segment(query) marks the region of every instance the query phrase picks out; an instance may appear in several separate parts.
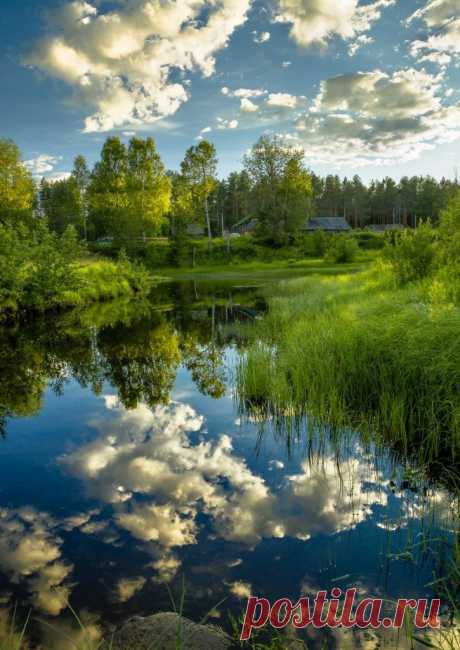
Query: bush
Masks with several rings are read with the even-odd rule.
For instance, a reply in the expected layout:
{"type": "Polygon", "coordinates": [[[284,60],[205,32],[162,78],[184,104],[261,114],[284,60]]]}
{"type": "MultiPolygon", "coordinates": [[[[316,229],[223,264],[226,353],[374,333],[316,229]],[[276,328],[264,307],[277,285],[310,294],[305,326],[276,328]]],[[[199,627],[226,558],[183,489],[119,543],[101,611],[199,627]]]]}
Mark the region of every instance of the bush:
{"type": "Polygon", "coordinates": [[[360,248],[364,250],[382,250],[385,245],[385,240],[384,235],[378,232],[366,231],[354,231],[353,236],[356,240],[360,248]]]}
{"type": "Polygon", "coordinates": [[[427,277],[432,273],[434,266],[436,249],[434,244],[435,234],[433,229],[430,223],[426,222],[420,225],[416,230],[405,230],[400,233],[392,233],[392,238],[388,240],[384,250],[384,255],[391,265],[398,281],[402,285],[411,282],[417,281],[427,277]]]}
{"type": "Polygon", "coordinates": [[[444,300],[455,303],[460,303],[460,191],[451,200],[445,210],[441,213],[438,234],[437,251],[437,265],[438,269],[435,276],[434,284],[437,290],[444,296],[444,300]]]}
{"type": "Polygon", "coordinates": [[[325,260],[330,263],[334,263],[338,264],[351,262],[355,260],[359,251],[358,245],[356,241],[352,236],[343,234],[337,234],[332,236],[328,244],[325,254],[325,260]]]}
{"type": "Polygon", "coordinates": [[[65,307],[80,305],[93,301],[102,300],[121,295],[131,295],[135,293],[144,293],[150,288],[151,280],[147,271],[133,264],[122,254],[117,263],[105,260],[82,263],[81,259],[84,249],[79,242],[74,228],[70,225],[61,236],[49,230],[44,222],[35,222],[33,231],[23,227],[0,226],[0,316],[10,316],[20,311],[39,312],[65,307]]]}
{"type": "Polygon", "coordinates": [[[315,256],[322,257],[324,256],[327,250],[328,244],[328,238],[325,232],[321,231],[315,231],[312,236],[313,253],[315,256]]]}

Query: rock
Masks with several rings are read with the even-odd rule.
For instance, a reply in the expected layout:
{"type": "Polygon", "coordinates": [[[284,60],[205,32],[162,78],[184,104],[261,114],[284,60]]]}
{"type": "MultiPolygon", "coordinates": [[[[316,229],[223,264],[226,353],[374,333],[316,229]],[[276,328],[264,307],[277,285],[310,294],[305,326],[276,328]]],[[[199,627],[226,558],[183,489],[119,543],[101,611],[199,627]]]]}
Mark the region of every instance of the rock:
{"type": "Polygon", "coordinates": [[[135,616],[122,625],[114,634],[112,644],[108,646],[113,650],[174,650],[178,647],[184,650],[225,650],[231,646],[231,638],[218,627],[211,625],[199,625],[173,612],[165,612],[146,617],[135,616]],[[178,646],[177,642],[178,638],[182,638],[183,644],[178,646]],[[181,632],[181,637],[177,636],[181,632]]]}

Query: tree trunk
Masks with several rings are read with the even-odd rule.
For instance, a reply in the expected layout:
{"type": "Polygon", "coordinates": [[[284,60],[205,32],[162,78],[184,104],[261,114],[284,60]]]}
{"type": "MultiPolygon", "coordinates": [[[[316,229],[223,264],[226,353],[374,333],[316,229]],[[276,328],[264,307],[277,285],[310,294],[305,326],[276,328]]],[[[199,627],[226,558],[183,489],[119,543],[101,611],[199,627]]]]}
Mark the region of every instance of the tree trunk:
{"type": "Polygon", "coordinates": [[[208,235],[208,246],[209,250],[211,249],[212,245],[212,236],[210,219],[208,201],[208,197],[206,193],[205,196],[205,211],[207,227],[208,235]]]}

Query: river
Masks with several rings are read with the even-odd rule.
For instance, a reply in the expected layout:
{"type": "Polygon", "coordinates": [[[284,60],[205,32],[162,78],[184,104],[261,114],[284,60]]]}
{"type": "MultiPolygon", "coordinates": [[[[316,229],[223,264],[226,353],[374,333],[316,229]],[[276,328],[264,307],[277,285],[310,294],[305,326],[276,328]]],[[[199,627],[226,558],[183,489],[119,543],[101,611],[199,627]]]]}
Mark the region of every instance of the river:
{"type": "MultiPolygon", "coordinates": [[[[260,287],[242,283],[183,282],[160,285],[148,304],[105,304],[81,313],[66,314],[0,331],[0,477],[0,607],[15,606],[23,613],[32,608],[31,632],[57,649],[56,632],[74,626],[67,602],[94,628],[117,623],[133,615],[172,610],[171,595],[178,602],[185,589],[184,614],[197,621],[209,614],[208,620],[228,628],[228,614],[241,615],[248,595],[295,598],[335,586],[357,586],[361,596],[434,597],[433,581],[449,572],[440,559],[453,535],[457,503],[447,484],[433,483],[423,470],[410,465],[391,450],[378,449],[351,431],[340,437],[319,433],[309,435],[307,423],[288,439],[268,423],[254,421],[240,410],[233,389],[235,362],[244,349],[244,331],[265,309],[260,287]]],[[[313,634],[310,648],[322,647],[325,633],[332,647],[346,647],[334,631],[313,634]]],[[[361,647],[358,641],[349,640],[350,647],[361,647]]]]}

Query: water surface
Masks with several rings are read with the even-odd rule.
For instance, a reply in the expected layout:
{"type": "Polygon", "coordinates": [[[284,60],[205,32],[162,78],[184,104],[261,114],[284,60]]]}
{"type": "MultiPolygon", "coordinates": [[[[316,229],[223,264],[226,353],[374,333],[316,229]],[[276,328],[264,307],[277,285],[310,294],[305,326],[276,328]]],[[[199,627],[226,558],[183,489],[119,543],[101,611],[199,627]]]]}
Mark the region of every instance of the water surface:
{"type": "MultiPolygon", "coordinates": [[[[70,618],[67,603],[96,625],[110,625],[135,614],[145,615],[171,609],[171,594],[179,599],[185,584],[185,615],[200,621],[209,611],[214,622],[227,626],[229,611],[238,617],[250,592],[273,599],[314,593],[321,588],[358,586],[361,596],[418,597],[435,595],[433,582],[448,572],[446,550],[455,527],[455,497],[446,487],[429,479],[423,470],[397,458],[391,450],[376,449],[351,432],[330,438],[324,431],[309,435],[307,424],[287,442],[285,437],[239,413],[232,386],[235,363],[244,346],[242,331],[266,309],[260,291],[248,281],[238,284],[185,282],[159,286],[149,305],[110,304],[0,332],[0,411],[3,436],[0,442],[0,604],[14,605],[58,627],[70,618]]],[[[330,647],[345,647],[343,641],[330,633],[330,647]]],[[[322,647],[318,634],[309,647],[322,647]]],[[[354,639],[348,647],[362,647],[354,639]]],[[[35,623],[34,634],[43,634],[35,623]]]]}

